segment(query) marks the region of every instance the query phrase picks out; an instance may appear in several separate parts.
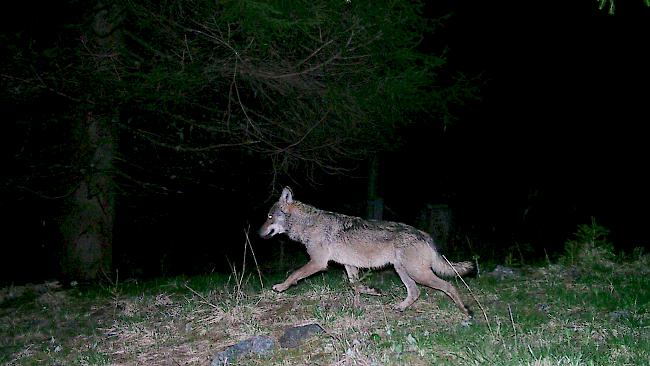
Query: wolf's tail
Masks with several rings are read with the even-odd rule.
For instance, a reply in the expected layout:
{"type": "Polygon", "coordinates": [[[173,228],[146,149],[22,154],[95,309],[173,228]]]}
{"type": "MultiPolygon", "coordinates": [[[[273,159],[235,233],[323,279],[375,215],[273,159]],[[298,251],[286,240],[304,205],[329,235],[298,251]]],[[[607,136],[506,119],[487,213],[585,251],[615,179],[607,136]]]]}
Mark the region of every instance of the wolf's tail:
{"type": "Polygon", "coordinates": [[[432,261],[431,267],[433,271],[442,276],[451,277],[455,277],[457,274],[462,276],[470,272],[474,269],[473,263],[468,261],[460,262],[450,262],[453,267],[453,269],[449,264],[435,249],[432,261]]]}

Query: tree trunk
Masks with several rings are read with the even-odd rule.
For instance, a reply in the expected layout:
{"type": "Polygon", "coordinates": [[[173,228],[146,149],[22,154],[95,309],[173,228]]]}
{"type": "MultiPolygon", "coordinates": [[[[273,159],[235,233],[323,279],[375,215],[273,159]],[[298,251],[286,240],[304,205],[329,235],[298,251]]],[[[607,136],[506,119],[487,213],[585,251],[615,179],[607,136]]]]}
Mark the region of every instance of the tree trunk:
{"type": "Polygon", "coordinates": [[[377,182],[379,175],[379,160],[377,156],[373,156],[369,163],[368,191],[367,204],[367,218],[374,220],[382,220],[383,216],[383,199],[378,196],[377,182]]]}
{"type": "Polygon", "coordinates": [[[444,251],[453,238],[454,224],[453,213],[447,204],[427,204],[425,208],[421,211],[418,223],[418,227],[431,235],[438,248],[444,251]]]}
{"type": "MultiPolygon", "coordinates": [[[[74,191],[68,199],[61,228],[63,240],[62,271],[66,278],[87,281],[97,280],[101,275],[110,276],[112,271],[112,251],[113,229],[115,217],[115,187],[113,177],[113,160],[117,150],[116,127],[119,116],[115,111],[94,113],[82,108],[83,117],[78,118],[74,131],[77,152],[73,164],[79,168],[80,178],[74,191]]],[[[96,13],[91,24],[92,43],[96,51],[93,55],[97,75],[108,74],[105,78],[97,77],[97,94],[101,95],[101,88],[110,87],[103,84],[102,80],[109,80],[118,69],[119,51],[123,43],[118,27],[122,19],[121,11],[115,6],[106,6],[98,0],[96,13]]]]}
{"type": "Polygon", "coordinates": [[[96,117],[89,113],[85,121],[80,124],[76,132],[79,146],[76,162],[81,168],[81,180],[67,202],[65,216],[61,225],[63,241],[62,271],[66,278],[87,281],[97,280],[102,272],[107,275],[111,274],[113,226],[115,217],[115,193],[113,177],[113,159],[116,149],[116,142],[112,120],[104,116],[96,117]]]}

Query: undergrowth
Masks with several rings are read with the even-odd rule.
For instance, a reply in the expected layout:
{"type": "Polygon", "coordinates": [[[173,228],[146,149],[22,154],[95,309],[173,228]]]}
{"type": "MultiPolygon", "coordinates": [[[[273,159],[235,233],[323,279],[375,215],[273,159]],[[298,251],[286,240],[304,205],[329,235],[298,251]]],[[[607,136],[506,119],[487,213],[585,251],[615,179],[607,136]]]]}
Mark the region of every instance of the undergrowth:
{"type": "Polygon", "coordinates": [[[0,305],[0,362],[9,365],[55,364],[76,365],[141,364],[209,364],[216,353],[237,342],[256,335],[266,335],[278,339],[288,327],[309,323],[318,323],[326,332],[308,339],[296,349],[276,348],[268,357],[247,357],[235,364],[268,365],[317,364],[340,365],[629,365],[650,364],[650,275],[650,257],[639,250],[625,258],[613,255],[606,238],[606,231],[594,222],[579,227],[574,238],[567,241],[565,256],[557,262],[535,267],[520,267],[509,276],[494,276],[488,267],[479,275],[465,279],[472,293],[458,279],[451,280],[476,315],[469,324],[451,301],[439,292],[422,288],[421,298],[402,314],[391,308],[405,297],[405,289],[392,268],[364,272],[364,283],[381,290],[385,296],[357,298],[347,283],[343,269],[337,266],[304,280],[282,293],[274,293],[269,287],[283,280],[290,269],[277,270],[233,267],[231,273],[189,277],[164,278],[145,282],[114,283],[106,286],[83,289],[37,288],[3,289],[0,305]]]}

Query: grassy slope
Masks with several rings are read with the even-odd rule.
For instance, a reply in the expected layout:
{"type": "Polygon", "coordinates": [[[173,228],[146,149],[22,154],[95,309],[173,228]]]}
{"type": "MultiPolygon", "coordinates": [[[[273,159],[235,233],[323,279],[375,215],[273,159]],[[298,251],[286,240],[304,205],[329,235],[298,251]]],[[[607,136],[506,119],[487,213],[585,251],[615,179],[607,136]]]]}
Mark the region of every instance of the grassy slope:
{"type": "Polygon", "coordinates": [[[242,281],[235,281],[233,276],[212,276],[166,279],[139,284],[127,284],[103,288],[61,291],[25,291],[20,297],[0,302],[0,364],[145,364],[149,365],[208,364],[215,353],[236,342],[260,334],[280,337],[286,327],[311,322],[318,322],[328,333],[313,337],[298,350],[277,349],[270,357],[242,359],[238,364],[267,365],[324,364],[357,365],[477,365],[639,365],[650,364],[650,258],[646,256],[634,262],[618,263],[595,260],[570,268],[557,265],[523,269],[514,277],[501,280],[486,275],[466,280],[486,313],[489,323],[463,284],[454,280],[462,295],[475,312],[475,319],[470,327],[463,325],[463,316],[448,298],[432,290],[422,291],[420,300],[402,314],[390,307],[405,296],[405,290],[392,270],[370,272],[364,282],[385,292],[383,297],[360,297],[361,307],[354,306],[355,299],[345,282],[342,269],[336,267],[303,281],[285,293],[277,294],[269,290],[269,284],[279,282],[284,272],[265,279],[265,288],[260,290],[256,274],[246,275],[242,281]]]}

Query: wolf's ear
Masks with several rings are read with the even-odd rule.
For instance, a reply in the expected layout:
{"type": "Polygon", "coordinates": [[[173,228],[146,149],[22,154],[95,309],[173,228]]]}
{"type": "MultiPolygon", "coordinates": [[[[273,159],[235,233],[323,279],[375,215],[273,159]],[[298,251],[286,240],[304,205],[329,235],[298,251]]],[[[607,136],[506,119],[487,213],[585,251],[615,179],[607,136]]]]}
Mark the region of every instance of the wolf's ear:
{"type": "Polygon", "coordinates": [[[285,187],[282,192],[281,194],[280,201],[287,203],[289,203],[289,204],[293,202],[293,194],[290,188],[289,187],[285,187]]]}

